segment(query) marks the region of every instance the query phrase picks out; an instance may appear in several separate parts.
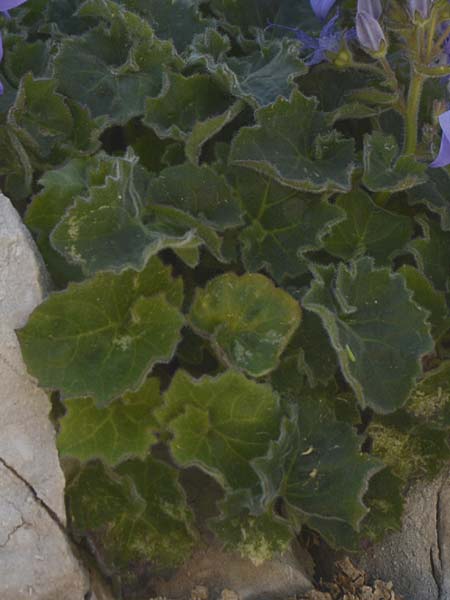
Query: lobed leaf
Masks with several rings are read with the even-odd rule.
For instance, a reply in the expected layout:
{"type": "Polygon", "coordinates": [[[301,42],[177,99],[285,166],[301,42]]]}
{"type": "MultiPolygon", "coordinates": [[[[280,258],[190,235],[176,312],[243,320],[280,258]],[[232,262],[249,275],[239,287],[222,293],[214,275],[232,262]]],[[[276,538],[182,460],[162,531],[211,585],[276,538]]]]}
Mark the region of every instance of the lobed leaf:
{"type": "Polygon", "coordinates": [[[73,529],[78,535],[96,535],[109,567],[127,570],[132,562],[143,561],[151,562],[154,570],[180,564],[188,557],[192,549],[194,538],[191,531],[192,517],[188,509],[183,491],[178,481],[178,473],[173,467],[149,457],[144,461],[135,460],[124,463],[114,472],[107,469],[99,462],[88,462],[70,483],[66,492],[70,503],[73,529]]]}
{"type": "Polygon", "coordinates": [[[257,126],[251,127],[242,127],[233,141],[230,159],[233,164],[246,167],[273,178],[281,184],[302,190],[314,192],[335,191],[348,191],[351,186],[351,175],[353,171],[353,141],[342,137],[335,131],[329,132],[324,114],[317,110],[317,100],[305,98],[299,91],[293,91],[289,101],[281,97],[268,107],[259,109],[256,113],[257,126]]]}
{"type": "Polygon", "coordinates": [[[120,400],[116,400],[107,407],[98,408],[92,398],[78,398],[65,401],[66,413],[60,420],[60,429],[58,434],[57,443],[60,456],[77,458],[81,461],[87,461],[96,458],[111,466],[133,457],[145,459],[151,445],[158,442],[155,432],[158,428],[158,424],[152,413],[160,405],[159,380],[155,378],[150,378],[134,393],[125,394],[120,400]]]}
{"type": "Polygon", "coordinates": [[[391,412],[401,407],[406,401],[411,390],[421,373],[420,358],[434,348],[427,321],[428,313],[414,302],[401,275],[393,274],[386,268],[374,268],[373,261],[367,257],[362,257],[348,267],[341,263],[336,269],[332,267],[317,269],[314,281],[303,299],[304,307],[319,315],[336,351],[343,374],[363,407],[368,406],[377,412],[384,413],[391,412]]]}
{"type": "Polygon", "coordinates": [[[284,419],[280,438],[271,444],[267,456],[255,459],[252,464],[257,471],[263,483],[266,502],[270,502],[280,495],[287,505],[288,510],[309,516],[342,521],[356,530],[367,511],[362,501],[363,496],[367,489],[369,479],[381,466],[380,462],[361,452],[361,440],[354,432],[349,424],[337,421],[329,407],[329,402],[325,397],[327,393],[323,388],[312,393],[305,389],[301,392],[289,418],[284,419]]]}
{"type": "Polygon", "coordinates": [[[409,217],[392,213],[375,205],[368,194],[362,191],[355,191],[348,194],[339,196],[335,205],[345,211],[346,219],[334,225],[331,231],[324,241],[324,247],[332,255],[345,260],[357,258],[366,254],[374,258],[377,265],[389,264],[393,258],[400,253],[412,236],[413,230],[413,222],[409,217]]]}
{"type": "Polygon", "coordinates": [[[366,135],[364,139],[364,174],[362,180],[365,186],[372,191],[388,191],[392,193],[408,189],[418,185],[427,180],[426,171],[426,165],[419,163],[413,156],[398,156],[399,150],[395,137],[381,132],[375,132],[370,135],[366,135]]]}
{"type": "Polygon", "coordinates": [[[124,124],[132,118],[144,114],[146,98],[158,96],[162,89],[164,72],[171,69],[178,70],[182,68],[182,61],[176,54],[173,45],[169,42],[156,39],[150,26],[138,16],[119,7],[115,2],[104,0],[93,0],[83,5],[82,16],[99,17],[107,23],[102,22],[96,27],[77,37],[65,38],[55,61],[55,73],[59,89],[62,93],[88,107],[93,117],[104,117],[99,122],[110,125],[115,124],[124,124]]]}
{"type": "Polygon", "coordinates": [[[180,339],[180,330],[184,321],[179,311],[183,296],[183,286],[181,280],[172,279],[169,268],[164,266],[158,258],[153,257],[141,273],[129,270],[117,275],[110,273],[101,273],[86,281],[69,285],[65,291],[52,294],[32,314],[26,326],[18,332],[23,355],[30,373],[37,378],[41,386],[48,389],[60,389],[64,398],[94,397],[99,407],[106,405],[126,392],[137,390],[156,362],[169,362],[180,339]]]}
{"type": "Polygon", "coordinates": [[[167,425],[173,436],[170,446],[173,457],[182,466],[198,466],[215,478],[225,487],[233,489],[250,488],[258,484],[256,475],[250,463],[252,459],[265,454],[268,448],[269,442],[279,435],[280,412],[278,398],[269,385],[256,383],[247,379],[240,373],[230,370],[216,377],[205,376],[198,380],[194,379],[184,371],[178,370],[164,396],[164,406],[156,413],[162,423],[167,425]]]}
{"type": "Polygon", "coordinates": [[[292,297],[281,289],[277,289],[269,279],[260,274],[246,274],[240,277],[232,273],[228,273],[211,280],[203,290],[198,289],[189,314],[189,322],[196,332],[210,340],[217,355],[226,365],[235,367],[256,377],[264,376],[276,367],[280,356],[300,322],[301,314],[299,305],[292,297]]]}
{"type": "Polygon", "coordinates": [[[274,181],[255,172],[239,169],[236,179],[236,187],[242,205],[246,210],[250,223],[240,234],[243,262],[248,271],[267,269],[279,283],[287,276],[294,277],[309,271],[304,256],[304,252],[320,249],[323,245],[323,238],[336,223],[343,219],[344,212],[328,202],[327,198],[318,199],[314,194],[303,193],[281,185],[274,181]]]}

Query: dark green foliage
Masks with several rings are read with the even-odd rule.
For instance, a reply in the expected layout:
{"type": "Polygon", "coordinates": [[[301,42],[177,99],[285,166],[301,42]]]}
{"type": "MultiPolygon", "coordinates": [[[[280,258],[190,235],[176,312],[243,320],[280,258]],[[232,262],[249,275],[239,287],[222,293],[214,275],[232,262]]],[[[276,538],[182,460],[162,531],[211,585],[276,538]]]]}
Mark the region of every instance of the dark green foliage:
{"type": "Polygon", "coordinates": [[[314,37],[322,27],[305,0],[53,0],[28,2],[2,23],[5,52],[0,74],[6,92],[0,98],[0,185],[19,209],[36,240],[55,287],[18,334],[27,368],[45,390],[58,390],[65,410],[58,425],[58,447],[70,474],[67,491],[73,533],[88,538],[104,565],[124,583],[135,568],[148,575],[181,564],[200,536],[184,490],[195,471],[210,482],[202,499],[208,518],[196,515],[198,525],[257,564],[286,549],[304,525],[334,546],[357,550],[363,540],[377,540],[400,524],[404,486],[414,477],[434,475],[450,456],[450,370],[448,364],[450,230],[449,171],[425,169],[426,154],[403,153],[396,125],[403,107],[391,76],[370,57],[353,70],[339,63],[350,50],[346,45],[309,70],[306,50],[290,31],[266,27],[268,22],[301,28],[314,37]]]}

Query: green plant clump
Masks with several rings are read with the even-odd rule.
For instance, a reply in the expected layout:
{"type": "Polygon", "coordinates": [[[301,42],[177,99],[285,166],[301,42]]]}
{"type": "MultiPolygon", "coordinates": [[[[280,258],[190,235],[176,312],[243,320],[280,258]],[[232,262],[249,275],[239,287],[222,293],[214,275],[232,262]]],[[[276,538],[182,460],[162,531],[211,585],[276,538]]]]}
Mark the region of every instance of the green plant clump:
{"type": "Polygon", "coordinates": [[[27,0],[8,19],[0,15],[4,54],[0,69],[0,187],[11,198],[33,234],[53,281],[54,289],[18,334],[27,369],[54,398],[59,451],[67,474],[67,498],[73,535],[86,539],[122,589],[133,590],[135,572],[165,573],[184,562],[207,529],[227,548],[237,550],[258,564],[286,548],[302,529],[334,546],[354,551],[400,525],[403,489],[413,478],[433,476],[450,458],[449,264],[450,249],[450,130],[446,123],[450,69],[446,60],[450,4],[439,0],[415,13],[408,2],[373,3],[373,15],[346,0],[325,27],[306,0],[27,0]],[[192,485],[200,476],[204,497],[193,502],[192,485]]]}

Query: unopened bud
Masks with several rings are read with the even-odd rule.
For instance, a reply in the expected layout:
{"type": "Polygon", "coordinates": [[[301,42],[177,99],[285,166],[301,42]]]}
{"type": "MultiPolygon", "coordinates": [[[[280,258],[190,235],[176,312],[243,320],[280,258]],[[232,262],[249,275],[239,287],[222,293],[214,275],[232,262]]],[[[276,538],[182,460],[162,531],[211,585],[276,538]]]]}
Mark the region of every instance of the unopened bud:
{"type": "Polygon", "coordinates": [[[363,12],[371,15],[374,19],[378,20],[381,16],[382,12],[382,8],[380,0],[358,0],[357,7],[357,13],[363,12]]]}
{"type": "Polygon", "coordinates": [[[413,20],[416,18],[416,12],[419,16],[423,20],[427,19],[429,15],[430,9],[432,3],[431,0],[408,0],[408,4],[407,4],[409,12],[413,20]]]}
{"type": "Polygon", "coordinates": [[[386,41],[384,33],[378,21],[371,15],[366,12],[362,11],[357,13],[356,18],[356,31],[358,40],[363,47],[371,52],[378,53],[386,45],[386,41]]]}

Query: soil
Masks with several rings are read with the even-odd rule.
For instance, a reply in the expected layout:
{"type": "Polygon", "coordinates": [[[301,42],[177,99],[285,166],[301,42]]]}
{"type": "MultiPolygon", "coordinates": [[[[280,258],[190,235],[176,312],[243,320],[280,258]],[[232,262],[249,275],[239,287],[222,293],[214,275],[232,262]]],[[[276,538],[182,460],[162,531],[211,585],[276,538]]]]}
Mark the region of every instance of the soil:
{"type": "MultiPolygon", "coordinates": [[[[379,580],[369,583],[366,573],[354,565],[350,559],[346,558],[335,564],[335,574],[333,580],[329,582],[322,583],[314,590],[305,595],[299,596],[295,598],[286,598],[286,600],[407,600],[395,593],[391,582],[384,582],[379,580]]],[[[210,597],[208,589],[203,586],[197,586],[191,590],[191,596],[189,600],[217,600],[210,597]]],[[[223,590],[219,600],[239,600],[238,594],[231,590],[223,590]]],[[[171,600],[164,597],[151,598],[148,600],[171,600]]]]}

